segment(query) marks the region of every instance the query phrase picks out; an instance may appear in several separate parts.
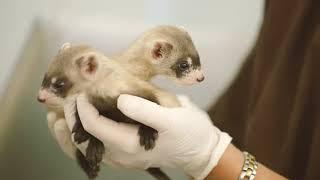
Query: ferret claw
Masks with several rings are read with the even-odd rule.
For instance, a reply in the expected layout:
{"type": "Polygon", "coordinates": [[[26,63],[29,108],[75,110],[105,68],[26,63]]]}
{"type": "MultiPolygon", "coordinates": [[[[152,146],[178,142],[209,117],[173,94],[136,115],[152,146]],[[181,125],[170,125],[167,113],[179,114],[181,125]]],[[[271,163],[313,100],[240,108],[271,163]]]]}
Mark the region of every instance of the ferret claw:
{"type": "Polygon", "coordinates": [[[154,129],[144,125],[141,125],[139,129],[138,133],[140,137],[140,145],[143,146],[144,146],[145,150],[150,150],[154,148],[156,142],[155,142],[158,137],[158,132],[154,129]]]}

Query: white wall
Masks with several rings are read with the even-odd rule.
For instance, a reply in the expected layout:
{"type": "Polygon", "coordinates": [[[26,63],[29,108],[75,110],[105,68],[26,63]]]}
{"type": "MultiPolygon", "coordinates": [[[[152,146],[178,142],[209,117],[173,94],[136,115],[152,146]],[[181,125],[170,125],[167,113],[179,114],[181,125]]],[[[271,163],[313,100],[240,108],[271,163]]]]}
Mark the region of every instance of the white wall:
{"type": "MultiPolygon", "coordinates": [[[[1,30],[0,37],[0,51],[2,54],[0,70],[0,94],[4,91],[6,82],[9,78],[15,64],[19,60],[19,56],[32,27],[32,24],[37,17],[56,20],[63,19],[64,24],[68,19],[72,25],[78,23],[72,18],[77,17],[82,20],[82,26],[77,26],[95,32],[95,27],[100,28],[102,23],[105,23],[107,27],[121,29],[121,24],[131,25],[133,29],[127,28],[121,30],[136,33],[142,30],[138,24],[160,24],[158,23],[184,25],[191,33],[196,44],[199,48],[200,54],[206,66],[207,71],[216,72],[209,76],[222,76],[207,83],[214,83],[217,87],[221,87],[221,83],[231,79],[236,69],[254,40],[261,18],[262,0],[205,0],[201,1],[183,0],[134,0],[136,1],[124,0],[111,1],[103,0],[80,1],[78,0],[30,0],[26,1],[12,0],[1,0],[0,13],[1,30]],[[117,23],[114,19],[125,22],[117,23]]],[[[194,93],[205,93],[202,88],[190,90],[194,93]]],[[[118,45],[123,45],[129,40],[125,40],[118,45]]],[[[72,36],[71,32],[64,34],[72,36]]],[[[73,30],[71,25],[69,31],[73,30]]],[[[203,96],[204,101],[207,97],[203,96]]],[[[90,41],[90,35],[87,40],[90,41]]]]}
{"type": "Polygon", "coordinates": [[[10,76],[10,74],[16,62],[18,61],[19,55],[22,50],[24,43],[28,36],[30,32],[33,20],[36,16],[47,13],[49,9],[53,7],[54,1],[46,0],[30,0],[26,1],[14,0],[1,0],[0,5],[0,20],[1,24],[0,43],[1,60],[0,73],[0,96],[5,87],[5,82],[10,76]]]}

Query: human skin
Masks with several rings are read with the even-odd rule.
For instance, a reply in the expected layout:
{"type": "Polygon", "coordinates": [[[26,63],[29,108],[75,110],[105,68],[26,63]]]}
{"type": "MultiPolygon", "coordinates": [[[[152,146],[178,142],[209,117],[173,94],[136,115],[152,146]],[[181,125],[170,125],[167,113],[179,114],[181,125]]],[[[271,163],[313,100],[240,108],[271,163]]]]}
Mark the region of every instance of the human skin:
{"type": "MultiPolygon", "coordinates": [[[[242,169],[244,161],[244,156],[242,152],[237,148],[234,145],[230,144],[227,148],[225,152],[222,156],[217,165],[209,174],[206,179],[209,180],[220,179],[229,180],[233,180],[238,179],[242,169]]],[[[258,162],[257,176],[256,174],[255,180],[283,180],[288,179],[271,170],[262,164],[258,162]]]]}

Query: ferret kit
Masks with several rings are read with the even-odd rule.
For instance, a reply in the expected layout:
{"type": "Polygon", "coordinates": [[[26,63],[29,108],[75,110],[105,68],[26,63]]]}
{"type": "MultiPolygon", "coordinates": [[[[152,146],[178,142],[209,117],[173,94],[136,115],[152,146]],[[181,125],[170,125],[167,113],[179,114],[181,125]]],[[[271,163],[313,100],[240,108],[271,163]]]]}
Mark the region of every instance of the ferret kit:
{"type": "MultiPolygon", "coordinates": [[[[155,129],[139,123],[123,115],[117,108],[117,99],[120,94],[129,94],[141,97],[166,107],[176,107],[181,106],[175,95],[160,88],[149,82],[151,78],[157,75],[164,75],[175,82],[183,84],[194,84],[203,81],[204,77],[201,68],[199,55],[190,36],[184,28],[173,26],[163,26],[155,27],[143,33],[126,49],[118,54],[111,56],[107,56],[94,48],[87,45],[76,45],[68,43],[64,44],[49,65],[47,70],[44,76],[38,96],[38,101],[45,104],[48,110],[56,113],[59,118],[64,118],[63,106],[67,97],[80,93],[85,93],[89,99],[90,103],[96,107],[100,114],[118,122],[132,123],[139,125],[140,144],[146,151],[151,150],[156,146],[157,142],[158,133],[155,129]]],[[[81,168],[83,169],[90,179],[96,178],[100,169],[100,165],[106,148],[102,142],[84,130],[76,110],[76,121],[71,132],[75,142],[78,143],[88,142],[88,146],[84,154],[77,150],[75,156],[81,168]]],[[[170,179],[167,175],[158,168],[150,168],[146,170],[154,177],[161,180],[170,179]]]]}

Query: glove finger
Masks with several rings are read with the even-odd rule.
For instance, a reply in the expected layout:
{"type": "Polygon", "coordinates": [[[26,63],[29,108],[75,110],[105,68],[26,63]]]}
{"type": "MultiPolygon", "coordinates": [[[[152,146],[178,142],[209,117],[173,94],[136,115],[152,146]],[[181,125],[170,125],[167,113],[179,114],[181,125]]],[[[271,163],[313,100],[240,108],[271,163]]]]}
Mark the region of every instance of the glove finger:
{"type": "Polygon", "coordinates": [[[71,134],[67,126],[65,119],[59,119],[54,125],[54,130],[55,136],[59,145],[63,152],[73,159],[75,159],[75,152],[76,148],[73,143],[71,139],[71,134]]]}
{"type": "Polygon", "coordinates": [[[64,106],[64,112],[67,125],[68,129],[69,127],[70,132],[71,132],[76,121],[76,96],[71,96],[73,97],[69,97],[66,101],[65,105],[64,106]]]}
{"type": "Polygon", "coordinates": [[[48,112],[47,115],[46,119],[47,117],[47,119],[49,131],[50,131],[51,135],[55,137],[54,129],[54,125],[57,120],[57,116],[55,112],[48,112]]]}
{"type": "Polygon", "coordinates": [[[119,96],[117,106],[119,110],[127,116],[141,123],[151,127],[158,130],[163,130],[167,128],[168,123],[165,121],[169,119],[168,113],[169,114],[168,108],[163,107],[155,103],[139,97],[125,94],[119,96]]]}

